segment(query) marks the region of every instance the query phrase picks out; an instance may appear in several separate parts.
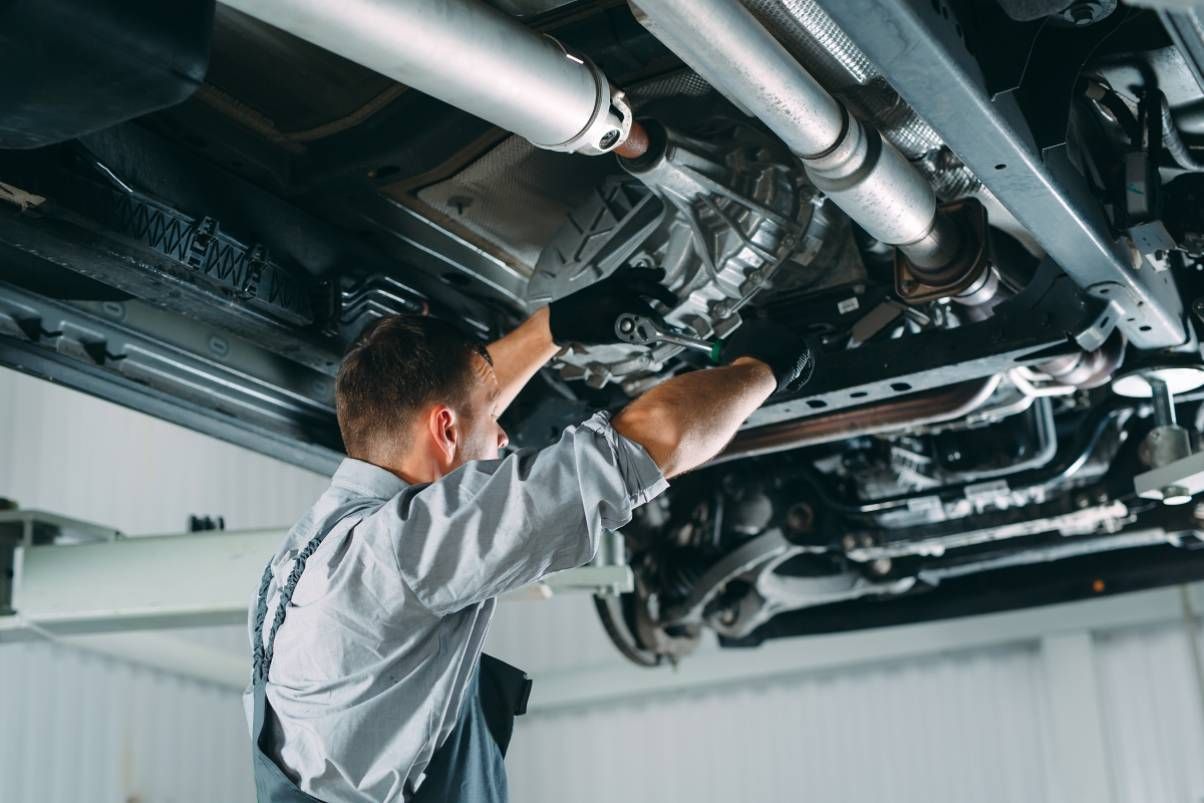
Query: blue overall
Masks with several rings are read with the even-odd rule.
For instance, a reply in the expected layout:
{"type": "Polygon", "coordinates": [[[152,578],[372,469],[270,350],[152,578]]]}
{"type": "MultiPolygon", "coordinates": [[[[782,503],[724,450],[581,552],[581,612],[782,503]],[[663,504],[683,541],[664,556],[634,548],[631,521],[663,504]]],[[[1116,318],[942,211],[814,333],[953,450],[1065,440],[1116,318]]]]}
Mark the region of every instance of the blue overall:
{"type": "MultiPolygon", "coordinates": [[[[525,712],[531,684],[525,673],[491,656],[482,655],[461,708],[457,722],[448,739],[435,752],[425,770],[423,784],[407,799],[415,803],[504,803],[509,799],[503,760],[513,731],[514,717],[525,712]]],[[[326,536],[322,533],[313,539],[297,557],[294,567],[281,591],[281,601],[265,646],[261,635],[267,608],[266,594],[271,577],[271,566],[265,571],[258,596],[254,632],[252,692],[253,703],[252,736],[252,764],[258,803],[307,803],[318,799],[300,790],[271,757],[270,732],[265,726],[268,707],[265,690],[275,637],[307,559],[326,536]]]]}

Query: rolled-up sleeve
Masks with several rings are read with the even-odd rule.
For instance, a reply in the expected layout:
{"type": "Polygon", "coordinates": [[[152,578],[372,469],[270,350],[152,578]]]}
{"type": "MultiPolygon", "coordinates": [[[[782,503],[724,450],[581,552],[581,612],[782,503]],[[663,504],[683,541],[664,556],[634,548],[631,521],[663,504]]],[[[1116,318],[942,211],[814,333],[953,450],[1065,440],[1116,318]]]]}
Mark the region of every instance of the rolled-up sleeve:
{"type": "Polygon", "coordinates": [[[668,486],[664,476],[642,446],[615,432],[606,413],[598,413],[579,425],[567,429],[557,443],[541,450],[520,451],[500,460],[469,462],[434,483],[407,488],[371,517],[391,533],[402,578],[423,604],[437,613],[448,613],[530,583],[550,572],[581,565],[591,560],[603,531],[618,529],[630,521],[633,509],[657,496],[668,486]]]}

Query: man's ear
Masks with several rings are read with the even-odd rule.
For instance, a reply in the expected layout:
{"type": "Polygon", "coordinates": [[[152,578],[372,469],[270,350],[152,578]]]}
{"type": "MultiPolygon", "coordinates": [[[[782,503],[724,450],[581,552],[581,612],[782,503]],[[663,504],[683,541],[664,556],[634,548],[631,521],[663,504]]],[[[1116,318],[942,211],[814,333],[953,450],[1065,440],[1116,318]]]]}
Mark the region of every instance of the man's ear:
{"type": "Polygon", "coordinates": [[[436,404],[431,409],[427,417],[429,433],[436,457],[442,470],[449,470],[454,463],[460,441],[459,420],[454,410],[443,404],[436,404]]]}

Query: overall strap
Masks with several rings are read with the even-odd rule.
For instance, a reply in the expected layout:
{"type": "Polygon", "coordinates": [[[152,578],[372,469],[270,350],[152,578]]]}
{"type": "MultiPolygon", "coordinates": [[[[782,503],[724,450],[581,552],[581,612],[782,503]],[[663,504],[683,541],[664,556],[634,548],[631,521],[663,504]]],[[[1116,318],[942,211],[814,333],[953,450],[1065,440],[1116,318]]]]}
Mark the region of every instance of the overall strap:
{"type": "MultiPolygon", "coordinates": [[[[267,611],[267,594],[273,575],[272,561],[265,567],[258,590],[253,632],[253,646],[252,657],[253,669],[252,682],[256,685],[266,684],[274,650],[274,643],[277,632],[283,622],[297,584],[304,571],[308,559],[329,535],[353,514],[361,510],[370,510],[377,507],[377,503],[358,500],[340,506],[322,520],[316,535],[312,537],[294,559],[292,569],[280,589],[280,596],[265,646],[262,633],[267,611]]],[[[358,522],[358,520],[349,523],[348,528],[358,522]]]]}

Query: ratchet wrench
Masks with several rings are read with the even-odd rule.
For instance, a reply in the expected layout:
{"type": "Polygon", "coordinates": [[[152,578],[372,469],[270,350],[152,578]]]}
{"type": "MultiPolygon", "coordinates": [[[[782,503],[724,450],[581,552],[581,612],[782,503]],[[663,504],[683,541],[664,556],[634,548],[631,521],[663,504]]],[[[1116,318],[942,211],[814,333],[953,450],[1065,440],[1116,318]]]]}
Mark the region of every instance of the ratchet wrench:
{"type": "Polygon", "coordinates": [[[707,354],[710,361],[715,364],[719,363],[723,343],[717,340],[712,341],[662,326],[653,319],[633,313],[623,313],[616,318],[615,329],[616,336],[623,342],[636,345],[649,346],[659,343],[667,343],[698,351],[707,354]]]}

